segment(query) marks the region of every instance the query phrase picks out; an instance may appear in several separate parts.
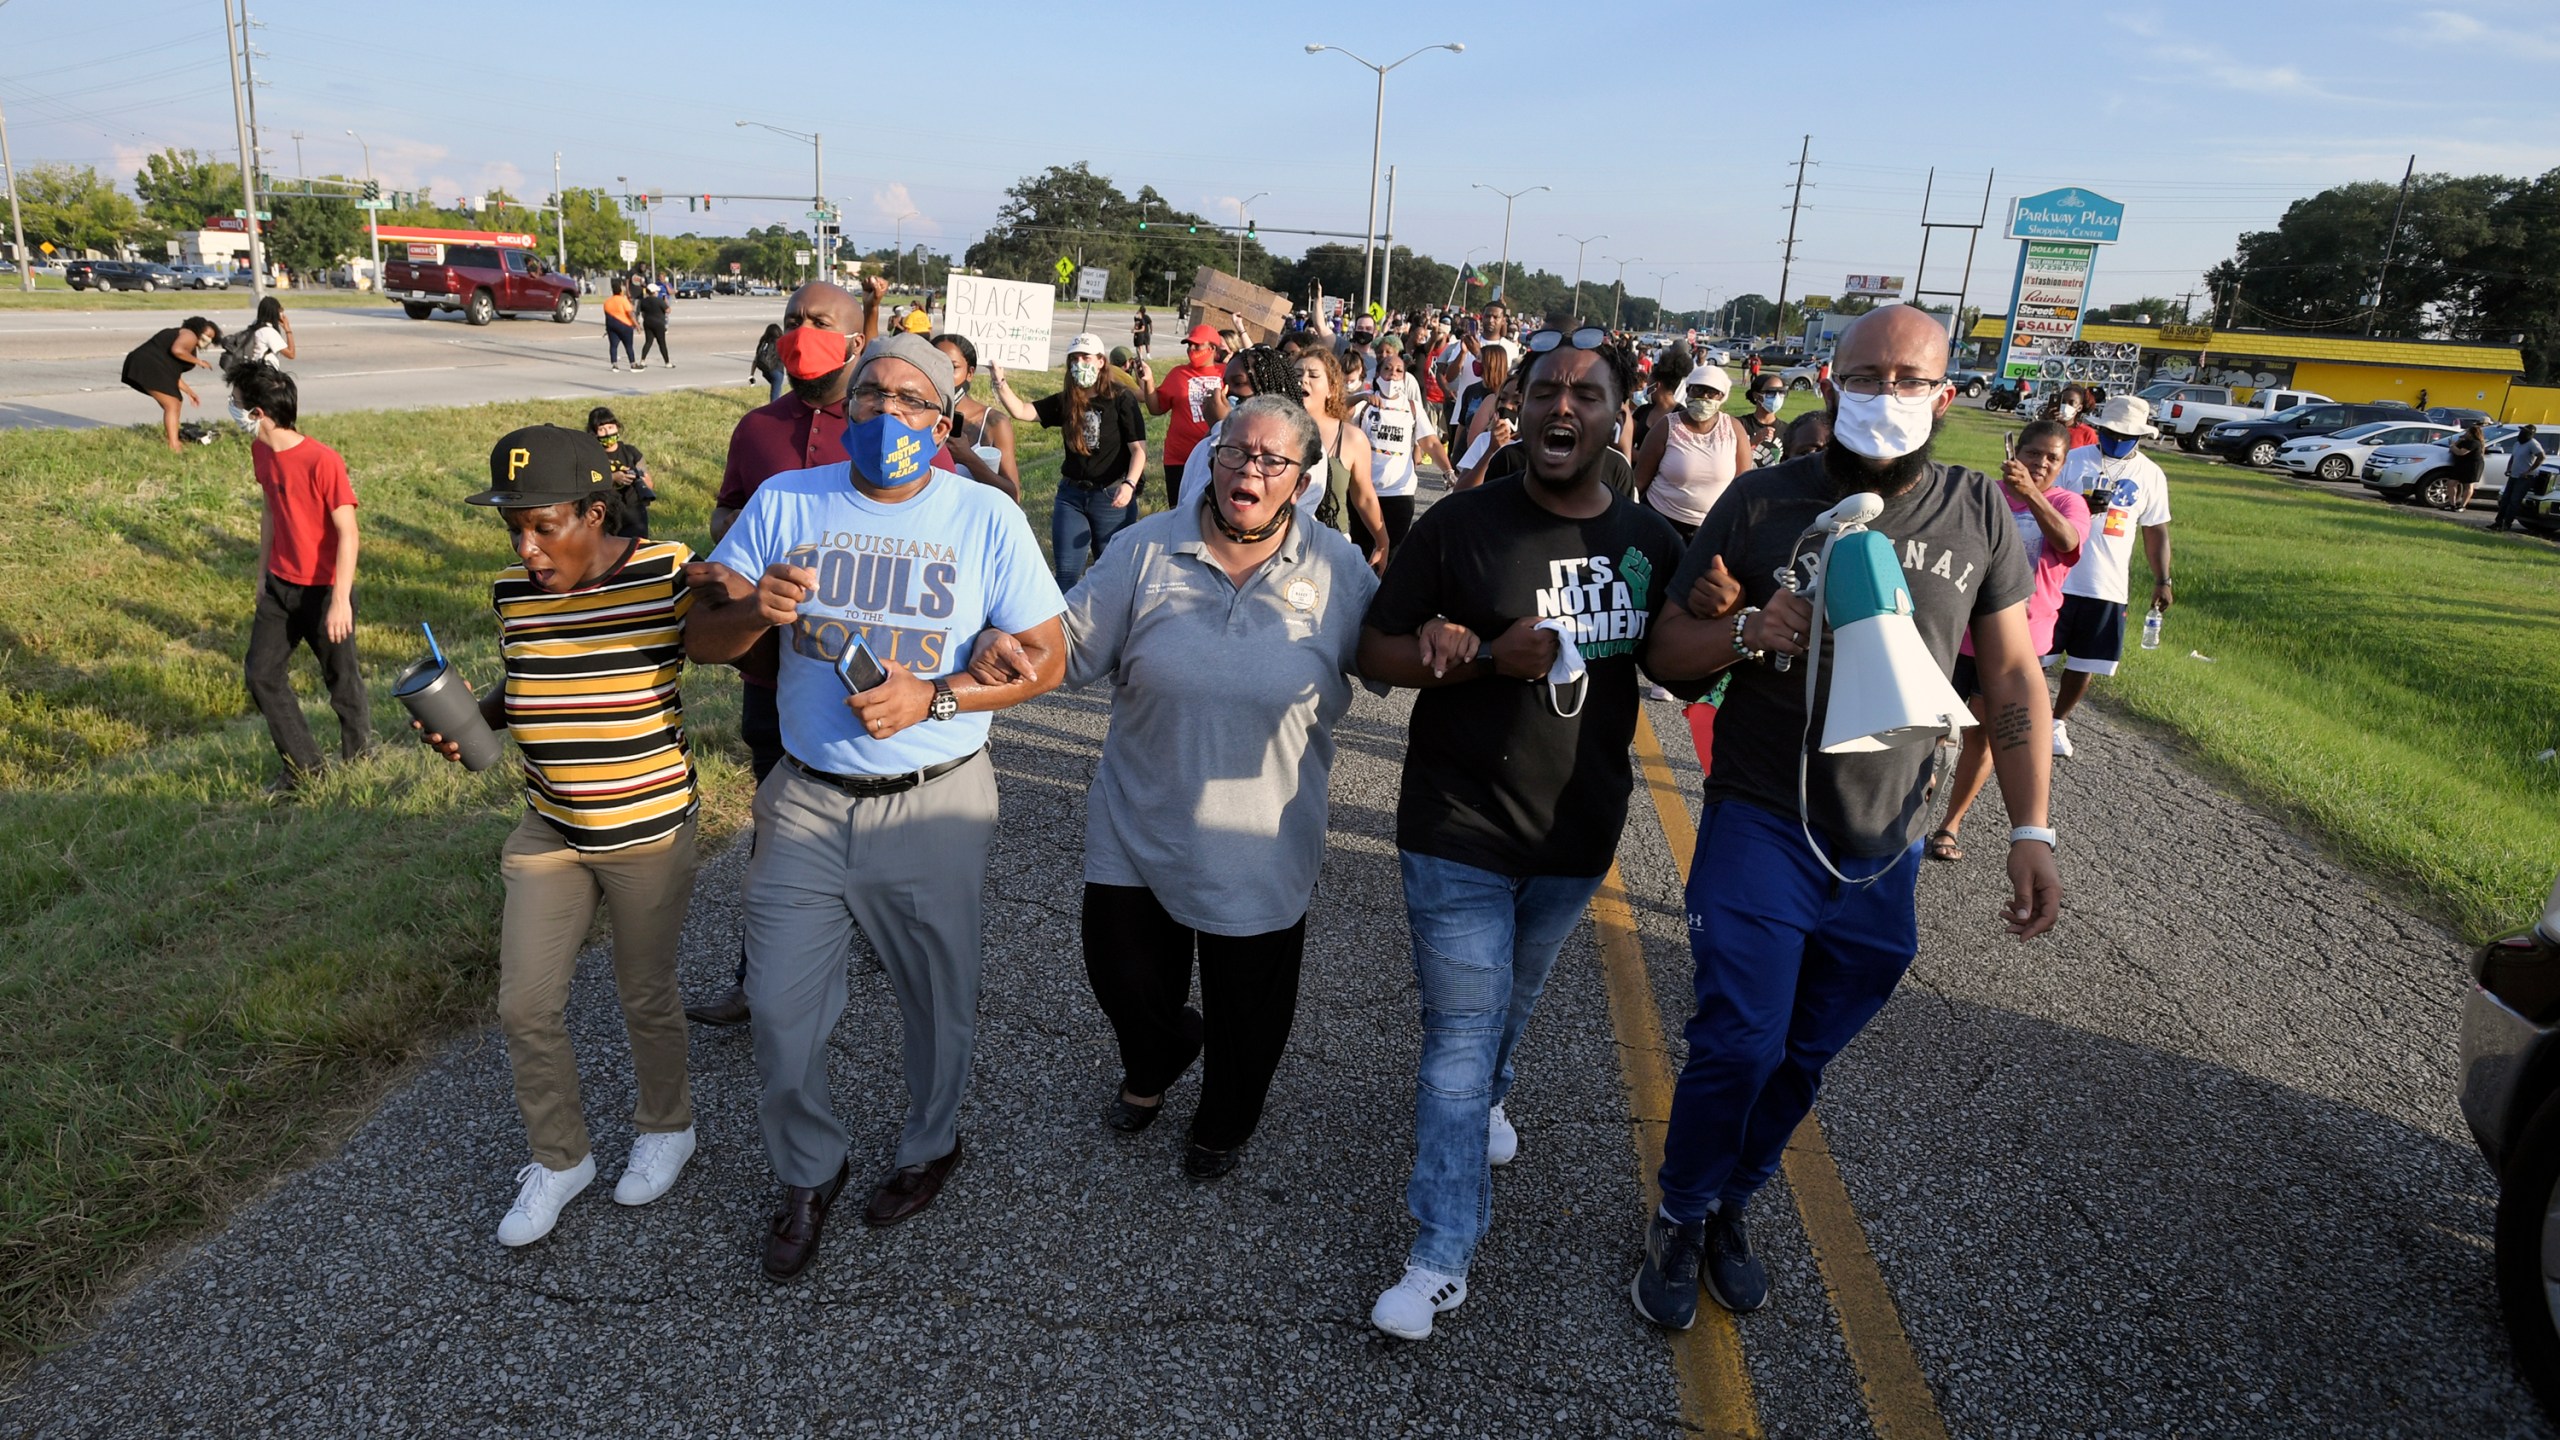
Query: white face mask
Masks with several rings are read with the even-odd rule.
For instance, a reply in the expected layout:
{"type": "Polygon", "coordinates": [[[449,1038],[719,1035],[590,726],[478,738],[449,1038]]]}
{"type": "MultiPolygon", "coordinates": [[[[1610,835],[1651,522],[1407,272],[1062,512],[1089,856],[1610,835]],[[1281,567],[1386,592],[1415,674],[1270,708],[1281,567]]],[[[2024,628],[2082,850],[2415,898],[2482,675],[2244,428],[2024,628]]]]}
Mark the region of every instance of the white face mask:
{"type": "Polygon", "coordinates": [[[1929,441],[1934,423],[1935,395],[1907,399],[1889,394],[1862,396],[1843,389],[1837,393],[1838,408],[1834,422],[1834,441],[1854,453],[1873,460],[1893,460],[1915,452],[1929,441]]]}
{"type": "Polygon", "coordinates": [[[2057,408],[2058,417],[2064,422],[2068,423],[2075,419],[2079,412],[2079,408],[2076,404],[2064,403],[2057,408]]]}
{"type": "Polygon", "coordinates": [[[1100,365],[1089,361],[1075,361],[1070,363],[1069,370],[1070,379],[1079,386],[1092,387],[1100,377],[1100,365]]]}
{"type": "Polygon", "coordinates": [[[1700,424],[1707,424],[1717,411],[1716,401],[1709,398],[1694,398],[1686,401],[1683,410],[1684,417],[1693,423],[1700,424]]]}

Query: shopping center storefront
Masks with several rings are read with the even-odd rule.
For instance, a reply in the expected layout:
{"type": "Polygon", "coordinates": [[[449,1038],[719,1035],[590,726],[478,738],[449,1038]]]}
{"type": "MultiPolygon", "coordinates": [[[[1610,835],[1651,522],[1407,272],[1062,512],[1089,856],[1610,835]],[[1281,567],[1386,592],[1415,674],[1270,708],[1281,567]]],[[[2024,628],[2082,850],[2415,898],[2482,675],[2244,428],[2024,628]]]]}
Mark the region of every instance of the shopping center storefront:
{"type": "MultiPolygon", "coordinates": [[[[2306,389],[2339,401],[2395,400],[2414,405],[2451,405],[2502,415],[2524,363],[2517,347],[2461,341],[2414,341],[2260,330],[2216,331],[2208,328],[2090,321],[2081,328],[2081,339],[2092,345],[2131,345],[2139,347],[2138,384],[2167,381],[2228,385],[2242,394],[2269,387],[2306,389]]],[[[1968,336],[1980,351],[1996,354],[2006,334],[2006,317],[1983,316],[1968,336]]]]}

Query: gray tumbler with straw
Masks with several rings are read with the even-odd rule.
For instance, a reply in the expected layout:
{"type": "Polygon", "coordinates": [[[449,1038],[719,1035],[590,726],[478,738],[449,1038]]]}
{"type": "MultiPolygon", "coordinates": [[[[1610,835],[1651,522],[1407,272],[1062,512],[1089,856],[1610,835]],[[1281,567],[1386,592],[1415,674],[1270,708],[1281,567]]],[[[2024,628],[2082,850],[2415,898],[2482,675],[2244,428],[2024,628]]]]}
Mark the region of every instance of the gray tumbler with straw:
{"type": "Polygon", "coordinates": [[[502,741],[484,720],[479,701],[461,675],[448,664],[430,628],[426,632],[432,653],[405,669],[395,682],[393,693],[427,732],[457,743],[464,768],[475,773],[489,769],[502,756],[502,741]]]}

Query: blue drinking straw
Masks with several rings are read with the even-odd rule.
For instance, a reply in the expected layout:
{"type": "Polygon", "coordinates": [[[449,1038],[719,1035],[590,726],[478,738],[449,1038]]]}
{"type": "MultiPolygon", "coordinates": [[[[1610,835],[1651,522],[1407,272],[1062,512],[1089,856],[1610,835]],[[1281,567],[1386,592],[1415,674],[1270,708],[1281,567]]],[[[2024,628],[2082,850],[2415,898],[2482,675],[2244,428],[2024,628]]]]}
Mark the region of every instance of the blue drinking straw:
{"type": "Polygon", "coordinates": [[[449,668],[430,624],[422,621],[422,629],[430,646],[431,653],[437,664],[439,669],[449,668]]]}

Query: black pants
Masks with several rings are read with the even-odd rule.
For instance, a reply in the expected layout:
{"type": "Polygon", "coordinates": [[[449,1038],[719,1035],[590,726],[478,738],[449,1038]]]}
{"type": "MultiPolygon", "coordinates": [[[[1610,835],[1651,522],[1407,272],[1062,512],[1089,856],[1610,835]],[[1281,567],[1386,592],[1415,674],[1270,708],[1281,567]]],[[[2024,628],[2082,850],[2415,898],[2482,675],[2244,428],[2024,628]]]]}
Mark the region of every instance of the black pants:
{"type": "MultiPolygon", "coordinates": [[[[1416,496],[1378,497],[1382,520],[1386,529],[1388,550],[1391,558],[1402,546],[1413,522],[1416,496]]],[[[1355,511],[1351,520],[1351,539],[1365,555],[1375,548],[1375,538],[1355,511]]]]}
{"type": "Polygon", "coordinates": [[[1189,460],[1181,462],[1166,462],[1164,468],[1166,495],[1166,510],[1178,508],[1180,497],[1183,491],[1185,473],[1189,460]]]}
{"type": "MultiPolygon", "coordinates": [[[[759,788],[771,771],[779,764],[785,753],[778,715],[778,691],[774,687],[748,683],[742,685],[741,737],[750,751],[752,775],[759,788]]],[[[748,963],[742,932],[739,957],[735,972],[736,983],[742,987],[748,963]]],[[[754,836],[751,832],[750,851],[753,855],[754,836]]]]}
{"type": "Polygon", "coordinates": [[[1202,1093],[1189,1138],[1209,1149],[1233,1149],[1253,1134],[1293,1023],[1305,937],[1305,917],[1283,930],[1239,938],[1194,931],[1174,920],[1146,888],[1086,884],[1082,925],[1088,980],[1119,1041],[1128,1093],[1160,1096],[1200,1057],[1203,1070],[1202,1093]],[[1196,949],[1202,1002],[1199,1012],[1186,1005],[1196,949]]]}
{"type": "Polygon", "coordinates": [[[355,635],[335,644],[328,639],[325,624],[333,589],[328,585],[293,585],[270,573],[264,576],[255,607],[245,669],[248,693],[267,724],[274,745],[290,771],[305,774],[317,772],[323,763],[292,689],[287,666],[296,645],[307,645],[317,660],[339,725],[342,758],[354,759],[372,745],[368,699],[359,668],[355,635]]]}
{"type": "Polygon", "coordinates": [[[644,363],[653,345],[656,349],[662,361],[671,364],[671,357],[667,348],[667,332],[663,325],[645,326],[643,340],[638,359],[644,363]]]}

